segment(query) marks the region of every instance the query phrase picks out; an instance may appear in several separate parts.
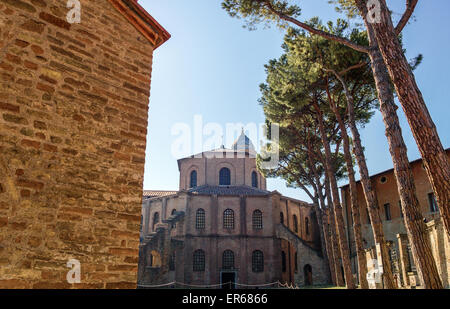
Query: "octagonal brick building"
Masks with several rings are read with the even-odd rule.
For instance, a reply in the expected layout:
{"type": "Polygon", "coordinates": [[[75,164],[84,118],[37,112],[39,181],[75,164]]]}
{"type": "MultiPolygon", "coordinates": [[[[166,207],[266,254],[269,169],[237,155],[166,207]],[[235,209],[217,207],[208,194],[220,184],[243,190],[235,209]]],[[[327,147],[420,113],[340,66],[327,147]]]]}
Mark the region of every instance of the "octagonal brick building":
{"type": "Polygon", "coordinates": [[[328,269],[324,262],[320,246],[319,231],[313,207],[308,203],[283,196],[276,191],[268,191],[265,179],[256,167],[256,152],[250,139],[243,132],[230,148],[223,147],[178,160],[178,164],[180,175],[178,191],[144,191],[140,252],[138,276],[138,287],[149,288],[157,285],[174,283],[185,287],[196,286],[220,287],[230,282],[233,287],[245,288],[275,286],[277,282],[301,285],[324,284],[329,282],[328,269]]]}

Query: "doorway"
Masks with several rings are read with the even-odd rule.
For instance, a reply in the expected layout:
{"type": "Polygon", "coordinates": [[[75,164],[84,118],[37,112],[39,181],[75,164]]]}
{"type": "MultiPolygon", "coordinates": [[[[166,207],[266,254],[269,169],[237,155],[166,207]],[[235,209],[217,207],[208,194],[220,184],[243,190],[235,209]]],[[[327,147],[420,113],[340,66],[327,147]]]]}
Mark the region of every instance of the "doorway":
{"type": "Polygon", "coordinates": [[[234,272],[222,272],[221,275],[221,279],[222,289],[235,289],[236,277],[236,273],[234,272]]]}
{"type": "Polygon", "coordinates": [[[305,286],[309,286],[313,285],[312,274],[312,267],[308,264],[304,266],[304,270],[305,286]]]}

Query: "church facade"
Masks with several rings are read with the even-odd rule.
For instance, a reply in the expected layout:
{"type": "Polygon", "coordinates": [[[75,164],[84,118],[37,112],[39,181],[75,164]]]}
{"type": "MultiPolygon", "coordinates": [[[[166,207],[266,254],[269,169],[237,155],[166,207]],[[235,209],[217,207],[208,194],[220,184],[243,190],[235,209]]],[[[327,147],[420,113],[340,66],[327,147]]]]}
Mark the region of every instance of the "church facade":
{"type": "Polygon", "coordinates": [[[141,240],[138,275],[138,287],[148,287],[176,282],[186,287],[207,286],[216,287],[227,286],[243,288],[276,286],[276,282],[298,285],[311,285],[326,284],[330,281],[328,267],[325,263],[320,246],[319,230],[313,206],[305,202],[286,197],[275,191],[267,191],[266,180],[257,170],[254,146],[243,132],[230,149],[221,148],[178,160],[180,175],[180,186],[178,191],[145,191],[142,212],[141,240]]]}

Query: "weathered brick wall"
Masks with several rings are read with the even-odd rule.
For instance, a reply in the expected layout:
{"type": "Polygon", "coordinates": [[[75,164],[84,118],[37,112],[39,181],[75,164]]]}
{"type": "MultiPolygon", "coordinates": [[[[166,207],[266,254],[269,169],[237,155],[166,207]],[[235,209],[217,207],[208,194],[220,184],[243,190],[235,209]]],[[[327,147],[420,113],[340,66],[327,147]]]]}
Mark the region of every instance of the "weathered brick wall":
{"type": "Polygon", "coordinates": [[[147,117],[153,47],[149,41],[106,0],[82,0],[81,24],[66,23],[66,0],[0,0],[0,260],[0,288],[136,288],[140,220],[146,139],[147,117]],[[81,262],[81,284],[71,286],[66,282],[67,261],[74,258],[81,262]]]}
{"type": "Polygon", "coordinates": [[[244,158],[242,153],[226,154],[210,152],[205,152],[201,158],[186,158],[178,160],[180,175],[180,190],[188,190],[190,187],[190,175],[193,170],[197,171],[197,186],[208,185],[219,185],[219,173],[221,168],[226,167],[230,169],[231,177],[231,185],[243,185],[252,186],[252,173],[253,171],[257,172],[258,178],[258,189],[267,190],[266,180],[262,174],[257,170],[256,163],[256,158],[247,156],[244,158]]]}

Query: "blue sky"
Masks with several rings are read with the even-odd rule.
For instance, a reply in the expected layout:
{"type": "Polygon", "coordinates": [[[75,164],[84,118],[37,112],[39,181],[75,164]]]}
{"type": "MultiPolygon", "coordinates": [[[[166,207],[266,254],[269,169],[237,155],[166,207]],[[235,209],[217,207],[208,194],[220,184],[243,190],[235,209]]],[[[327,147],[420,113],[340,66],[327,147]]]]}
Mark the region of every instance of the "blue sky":
{"type": "MultiPolygon", "coordinates": [[[[177,190],[179,184],[177,163],[171,152],[171,145],[178,138],[170,133],[174,123],[185,123],[193,127],[194,115],[202,115],[204,123],[216,122],[225,127],[225,123],[260,123],[264,121],[264,115],[257,101],[260,96],[259,84],[265,81],[264,65],[271,59],[279,57],[284,33],[276,28],[265,29],[261,27],[255,32],[242,28],[243,22],[229,17],[220,7],[221,0],[139,0],[140,4],[162,25],[171,33],[172,38],[154,53],[149,116],[148,138],[144,182],[144,189],[163,190],[177,190]]],[[[429,0],[419,2],[415,15],[415,19],[404,31],[404,42],[408,58],[412,58],[421,52],[424,56],[423,64],[415,71],[416,78],[445,147],[450,147],[450,101],[447,93],[450,68],[449,54],[450,46],[450,0],[429,0]]],[[[393,167],[390,157],[381,115],[378,111],[371,122],[361,132],[371,175],[393,167]]],[[[319,15],[322,21],[335,20],[338,16],[327,0],[301,0],[303,20],[319,15]]],[[[419,158],[419,153],[402,110],[398,109],[410,161],[419,158]]],[[[297,199],[309,200],[301,189],[287,188],[282,180],[268,179],[268,188],[297,199]]],[[[402,16],[405,0],[392,0],[387,2],[393,11],[396,21],[402,16]]]]}

